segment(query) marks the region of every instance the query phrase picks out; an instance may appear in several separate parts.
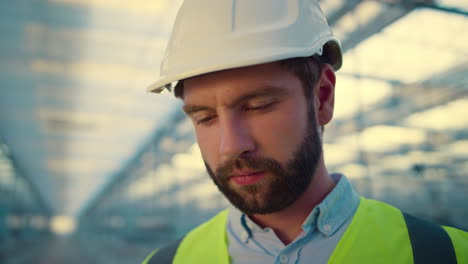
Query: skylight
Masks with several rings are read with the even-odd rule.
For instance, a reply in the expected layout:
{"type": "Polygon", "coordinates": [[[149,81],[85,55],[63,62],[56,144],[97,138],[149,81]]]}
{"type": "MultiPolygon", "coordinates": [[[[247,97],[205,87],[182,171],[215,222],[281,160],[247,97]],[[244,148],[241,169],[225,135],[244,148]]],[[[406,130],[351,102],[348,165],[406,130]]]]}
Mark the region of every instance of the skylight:
{"type": "Polygon", "coordinates": [[[386,28],[380,33],[374,35],[363,42],[344,56],[343,72],[376,77],[383,79],[394,80],[406,83],[419,82],[445,70],[460,64],[468,60],[468,51],[465,46],[468,41],[468,34],[460,34],[468,29],[468,20],[463,16],[427,9],[419,9],[412,12],[386,28]]]}

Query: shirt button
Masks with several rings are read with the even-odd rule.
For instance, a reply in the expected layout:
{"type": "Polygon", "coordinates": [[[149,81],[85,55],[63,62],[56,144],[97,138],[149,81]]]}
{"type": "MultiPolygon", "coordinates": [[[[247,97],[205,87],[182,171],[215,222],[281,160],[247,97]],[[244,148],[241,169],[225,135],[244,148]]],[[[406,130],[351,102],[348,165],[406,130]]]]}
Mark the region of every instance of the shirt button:
{"type": "Polygon", "coordinates": [[[284,264],[285,263],[287,263],[289,259],[287,255],[280,255],[280,262],[284,264]]]}
{"type": "Polygon", "coordinates": [[[327,224],[324,226],[324,230],[326,231],[330,231],[331,229],[331,225],[327,224]]]}

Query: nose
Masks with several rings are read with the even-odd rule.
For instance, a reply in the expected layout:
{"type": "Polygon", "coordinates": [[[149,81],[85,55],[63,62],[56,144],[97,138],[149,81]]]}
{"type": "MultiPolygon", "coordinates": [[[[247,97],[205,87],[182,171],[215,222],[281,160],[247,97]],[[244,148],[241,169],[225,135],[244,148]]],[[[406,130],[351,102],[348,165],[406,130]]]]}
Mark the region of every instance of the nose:
{"type": "Polygon", "coordinates": [[[230,160],[249,153],[254,151],[256,146],[255,141],[250,131],[248,124],[240,118],[233,115],[227,115],[222,118],[220,116],[220,142],[219,151],[221,156],[222,162],[230,160]]]}

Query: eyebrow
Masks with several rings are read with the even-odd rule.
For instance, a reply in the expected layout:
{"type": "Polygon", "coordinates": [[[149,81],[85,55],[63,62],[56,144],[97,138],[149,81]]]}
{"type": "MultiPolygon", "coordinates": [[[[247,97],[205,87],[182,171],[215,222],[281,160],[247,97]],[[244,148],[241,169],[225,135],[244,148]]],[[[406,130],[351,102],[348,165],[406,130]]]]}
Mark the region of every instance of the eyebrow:
{"type": "Polygon", "coordinates": [[[196,105],[184,105],[183,107],[183,111],[189,116],[193,114],[194,113],[202,111],[210,111],[214,110],[213,108],[204,106],[196,105]]]}
{"type": "MultiPolygon", "coordinates": [[[[256,98],[268,96],[277,96],[281,97],[286,95],[288,93],[284,88],[276,86],[266,86],[258,90],[242,95],[226,106],[229,108],[233,108],[243,102],[256,98]]],[[[215,110],[211,107],[199,105],[192,104],[188,104],[183,106],[183,110],[188,116],[196,112],[205,111],[211,111],[215,110]]]]}

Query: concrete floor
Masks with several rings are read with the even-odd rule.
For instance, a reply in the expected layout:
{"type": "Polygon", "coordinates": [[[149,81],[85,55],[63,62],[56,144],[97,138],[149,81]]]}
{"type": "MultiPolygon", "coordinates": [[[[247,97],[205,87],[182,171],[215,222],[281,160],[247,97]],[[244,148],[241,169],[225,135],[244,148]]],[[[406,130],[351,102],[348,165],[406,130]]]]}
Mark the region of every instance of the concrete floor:
{"type": "Polygon", "coordinates": [[[117,264],[127,264],[141,263],[144,259],[152,250],[151,246],[133,245],[121,242],[93,238],[75,237],[72,236],[68,237],[52,237],[40,240],[23,242],[16,245],[11,250],[4,252],[0,255],[0,263],[5,264],[104,264],[108,263],[117,264]]]}

